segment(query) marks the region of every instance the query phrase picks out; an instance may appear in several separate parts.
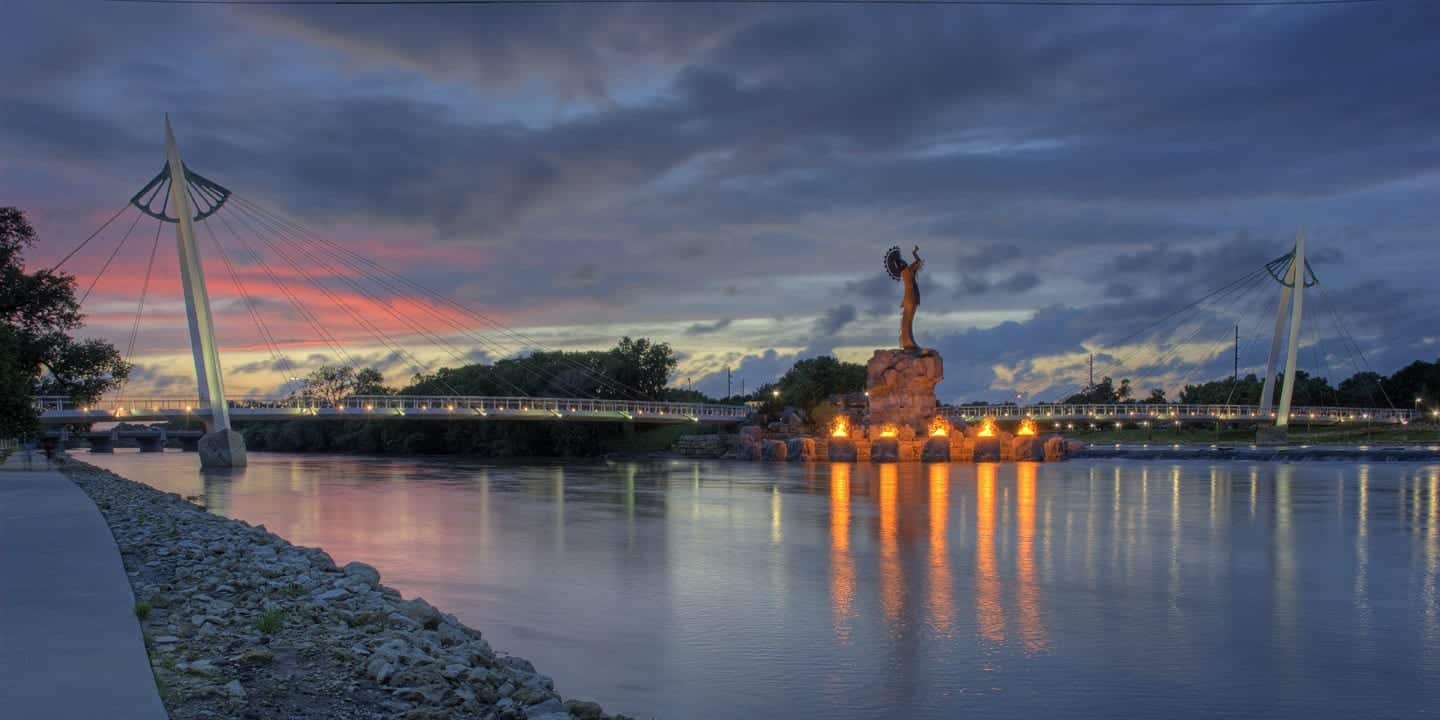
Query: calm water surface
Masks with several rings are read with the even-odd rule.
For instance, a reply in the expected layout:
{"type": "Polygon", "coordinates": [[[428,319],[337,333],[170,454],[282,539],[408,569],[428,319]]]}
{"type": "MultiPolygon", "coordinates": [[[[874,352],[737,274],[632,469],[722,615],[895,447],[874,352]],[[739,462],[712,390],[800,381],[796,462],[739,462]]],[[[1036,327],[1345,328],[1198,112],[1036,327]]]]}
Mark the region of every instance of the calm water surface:
{"type": "Polygon", "coordinates": [[[323,547],[340,563],[363,559],[408,596],[420,595],[483,631],[495,647],[532,659],[565,696],[595,698],[609,710],[649,718],[928,718],[1263,717],[1362,718],[1427,716],[1440,712],[1440,465],[1077,462],[1043,465],[816,465],[702,462],[525,464],[254,454],[246,470],[201,475],[195,454],[79,456],[166,491],[203,496],[213,511],[266,526],[295,543],[323,547]]]}

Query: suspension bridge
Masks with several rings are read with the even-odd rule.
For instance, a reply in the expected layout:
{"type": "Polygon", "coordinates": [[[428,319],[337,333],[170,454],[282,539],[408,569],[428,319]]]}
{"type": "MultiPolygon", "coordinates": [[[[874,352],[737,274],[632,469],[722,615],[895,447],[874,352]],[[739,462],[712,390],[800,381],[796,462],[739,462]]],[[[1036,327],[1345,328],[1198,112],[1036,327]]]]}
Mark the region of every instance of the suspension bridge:
{"type": "MultiPolygon", "coordinates": [[[[236,466],[245,464],[244,440],[232,428],[232,420],[279,420],[310,417],[427,420],[513,420],[648,423],[739,423],[751,413],[745,406],[659,401],[596,367],[570,358],[490,316],[468,307],[185,167],[167,117],[165,166],[107,221],[51,268],[57,269],[76,256],[126,212],[136,215],[79,299],[82,305],[124,250],[145,217],[155,222],[144,274],[124,357],[133,359],[165,227],[173,224],[197,391],[195,396],[127,396],[124,386],[91,404],[60,397],[36,398],[41,422],[51,426],[128,421],[201,421],[206,431],[199,444],[203,466],[236,466]],[[495,358],[514,358],[519,377],[489,369],[482,379],[500,393],[482,396],[459,392],[440,374],[432,375],[443,395],[356,395],[322,398],[285,387],[286,397],[227,396],[197,228],[202,230],[265,350],[269,367],[295,382],[294,367],[283,347],[309,344],[326,350],[349,369],[363,366],[332,321],[305,300],[318,298],[352,322],[369,342],[421,375],[431,366],[411,349],[419,345],[437,349],[463,367],[473,364],[476,351],[495,358]],[[278,301],[314,335],[299,341],[283,339],[266,319],[265,307],[278,301]],[[247,288],[246,277],[271,291],[258,297],[247,288]],[[531,362],[536,353],[550,353],[550,364],[531,362]]],[[[1293,403],[1302,347],[1301,321],[1307,288],[1319,285],[1305,255],[1303,230],[1292,251],[1111,345],[1129,350],[1112,361],[1112,367],[1166,368],[1213,325],[1208,317],[1187,326],[1187,313],[1215,312],[1215,305],[1256,307],[1266,288],[1281,287],[1259,403],[1200,404],[1055,404],[958,406],[941,408],[949,418],[1050,419],[1058,429],[1076,422],[1173,423],[1208,421],[1255,425],[1263,438],[1281,439],[1289,423],[1410,422],[1419,412],[1393,407],[1360,408],[1293,403]],[[1193,326],[1184,336],[1142,340],[1163,326],[1172,335],[1193,326]]],[[[1338,332],[1357,367],[1365,365],[1363,352],[1331,310],[1338,332]]],[[[1239,366],[1239,331],[1236,327],[1236,371],[1239,366]]]]}

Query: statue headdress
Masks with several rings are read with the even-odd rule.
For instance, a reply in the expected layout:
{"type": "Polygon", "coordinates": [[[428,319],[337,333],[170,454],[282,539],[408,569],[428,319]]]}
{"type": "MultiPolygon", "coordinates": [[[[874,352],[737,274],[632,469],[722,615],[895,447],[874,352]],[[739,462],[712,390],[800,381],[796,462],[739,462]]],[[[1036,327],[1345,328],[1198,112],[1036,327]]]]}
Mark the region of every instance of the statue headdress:
{"type": "Polygon", "coordinates": [[[901,272],[907,268],[909,263],[904,258],[898,247],[891,247],[886,253],[884,257],[884,265],[887,273],[892,279],[897,281],[901,280],[901,272]]]}

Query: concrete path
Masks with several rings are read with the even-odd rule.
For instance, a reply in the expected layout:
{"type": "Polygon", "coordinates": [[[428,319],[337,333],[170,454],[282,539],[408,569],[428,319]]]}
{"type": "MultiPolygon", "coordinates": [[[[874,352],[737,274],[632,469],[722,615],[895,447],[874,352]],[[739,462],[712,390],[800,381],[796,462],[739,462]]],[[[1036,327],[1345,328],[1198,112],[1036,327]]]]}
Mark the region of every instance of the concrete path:
{"type": "MultiPolygon", "coordinates": [[[[157,691],[134,608],[134,597],[116,545],[104,518],[86,494],[57,471],[27,469],[23,450],[0,465],[0,717],[31,720],[163,720],[168,717],[157,691]]],[[[32,467],[48,465],[40,452],[32,467]]]]}

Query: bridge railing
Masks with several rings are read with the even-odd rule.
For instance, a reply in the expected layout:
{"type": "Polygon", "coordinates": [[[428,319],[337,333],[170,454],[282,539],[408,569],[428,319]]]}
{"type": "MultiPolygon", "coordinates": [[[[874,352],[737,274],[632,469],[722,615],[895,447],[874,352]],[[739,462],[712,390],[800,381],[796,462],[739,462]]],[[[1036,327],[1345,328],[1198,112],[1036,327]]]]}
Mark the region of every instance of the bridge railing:
{"type": "MultiPolygon", "coordinates": [[[[256,398],[231,398],[226,401],[231,410],[282,411],[298,414],[422,414],[426,415],[464,413],[487,415],[550,413],[557,417],[607,415],[611,416],[681,418],[696,420],[742,420],[752,412],[745,406],[696,403],[567,398],[377,395],[373,396],[350,396],[336,400],[308,397],[272,399],[256,398]]],[[[34,406],[42,413],[73,415],[79,417],[90,415],[112,417],[195,414],[209,415],[196,397],[142,397],[105,400],[92,404],[78,404],[65,397],[45,396],[35,398],[34,406]]]]}
{"type": "MultiPolygon", "coordinates": [[[[951,418],[974,419],[987,416],[1003,419],[1031,418],[1041,420],[1048,418],[1118,422],[1213,420],[1260,421],[1275,417],[1274,411],[1262,414],[1256,406],[1232,404],[1138,404],[1009,405],[966,405],[941,407],[941,414],[951,418]]],[[[1389,409],[1309,406],[1292,407],[1290,421],[1403,423],[1418,419],[1423,415],[1412,409],[1389,409]]]]}

